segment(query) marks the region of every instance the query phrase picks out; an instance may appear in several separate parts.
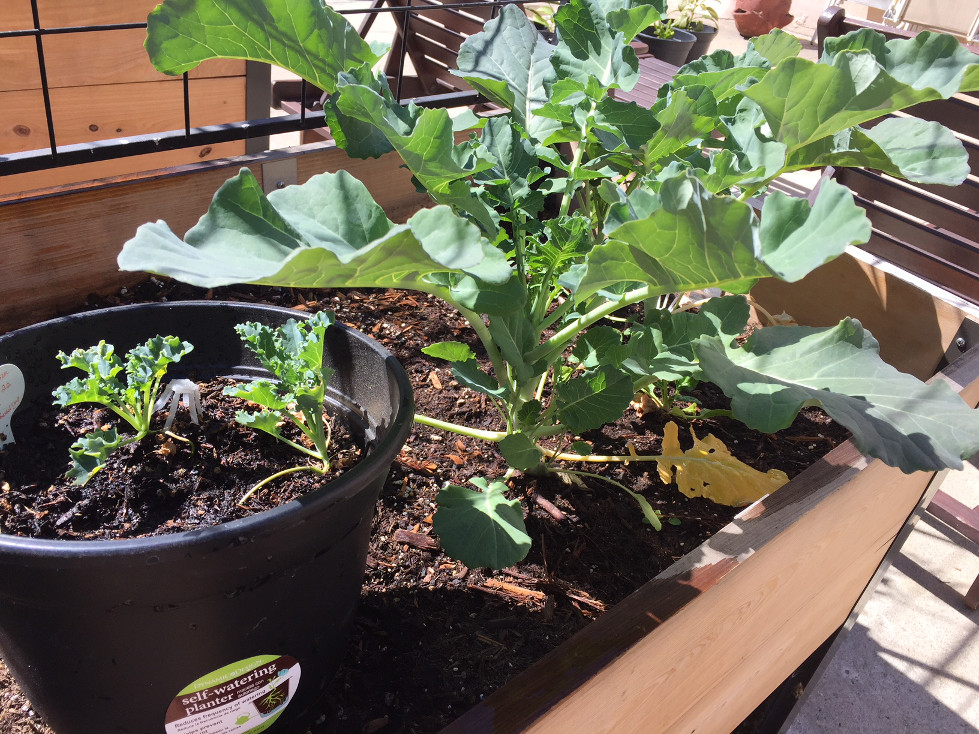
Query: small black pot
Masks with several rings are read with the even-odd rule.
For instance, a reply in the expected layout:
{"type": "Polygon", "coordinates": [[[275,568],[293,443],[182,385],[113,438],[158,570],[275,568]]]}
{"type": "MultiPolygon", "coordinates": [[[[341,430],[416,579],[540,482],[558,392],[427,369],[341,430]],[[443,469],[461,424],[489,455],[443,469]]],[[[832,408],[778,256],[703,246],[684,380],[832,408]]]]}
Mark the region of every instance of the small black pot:
{"type": "Polygon", "coordinates": [[[644,32],[637,35],[637,39],[648,45],[651,54],[662,61],[678,66],[685,64],[690,50],[696,41],[696,37],[692,33],[679,29],[674,29],[674,37],[667,39],[660,38],[649,32],[644,32]]]}
{"type": "MultiPolygon", "coordinates": [[[[187,727],[195,711],[228,713],[243,726],[258,713],[252,701],[279,682],[290,698],[278,709],[276,731],[303,732],[319,697],[341,662],[347,632],[360,594],[374,506],[390,466],[410,432],[413,416],[412,391],[405,371],[389,353],[363,334],[339,324],[327,330],[326,359],[335,370],[327,403],[334,414],[341,411],[366,448],[365,456],[342,476],[302,498],[267,512],[198,531],[133,540],[85,541],[41,540],[0,535],[0,652],[34,705],[59,734],[207,732],[211,729],[187,727]]],[[[67,379],[54,355],[105,340],[123,352],[154,335],[173,334],[194,344],[195,350],[170,369],[172,376],[252,378],[266,374],[232,329],[237,322],[258,321],[275,326],[304,315],[286,309],[219,302],[186,302],[121,307],[61,318],[0,336],[0,362],[19,365],[27,382],[25,400],[14,416],[13,436],[26,434],[38,407],[51,404],[51,390],[67,379]]],[[[38,457],[59,462],[67,457],[38,457]]]]}
{"type": "Polygon", "coordinates": [[[687,32],[693,34],[696,40],[689,52],[685,63],[689,63],[698,59],[708,53],[710,47],[719,32],[717,27],[704,24],[701,30],[695,30],[691,29],[687,32]]]}

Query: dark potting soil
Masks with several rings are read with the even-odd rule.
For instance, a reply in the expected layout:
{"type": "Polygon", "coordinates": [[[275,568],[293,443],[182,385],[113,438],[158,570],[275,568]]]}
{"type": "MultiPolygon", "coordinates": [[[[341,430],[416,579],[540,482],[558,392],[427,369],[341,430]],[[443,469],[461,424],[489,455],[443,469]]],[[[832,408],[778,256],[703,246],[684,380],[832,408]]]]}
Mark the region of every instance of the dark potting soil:
{"type": "MultiPolygon", "coordinates": [[[[164,433],[166,409],[154,415],[154,434],[110,453],[106,464],[83,487],[64,476],[69,464],[68,448],[76,439],[95,429],[115,429],[123,436],[134,431],[109,409],[89,403],[53,409],[40,416],[32,433],[18,433],[18,442],[0,451],[0,526],[5,533],[42,538],[79,539],[115,539],[167,534],[207,527],[273,508],[325,484],[355,462],[360,452],[340,419],[331,421],[331,470],[326,475],[303,470],[272,481],[244,499],[253,486],[283,469],[311,465],[309,458],[264,432],[254,430],[235,421],[236,411],[256,412],[256,408],[244,400],[223,394],[224,388],[235,382],[221,377],[201,384],[201,423],[192,423],[188,409],[180,407],[170,430],[164,433]]],[[[285,435],[297,443],[303,437],[296,426],[286,425],[285,435]]]]}
{"type": "MultiPolygon", "coordinates": [[[[523,500],[534,546],[525,562],[501,572],[468,568],[443,554],[431,529],[437,491],[446,482],[465,485],[472,476],[500,477],[507,469],[494,445],[416,424],[388,479],[377,506],[361,603],[343,666],[323,702],[322,713],[311,734],[435,732],[722,528],[739,510],[688,497],[659,483],[654,464],[594,465],[588,469],[614,479],[643,494],[665,519],[660,533],[645,524],[634,501],[607,483],[590,480],[576,487],[555,478],[515,477],[510,495],[523,500]]],[[[478,355],[479,345],[459,315],[431,296],[397,291],[339,292],[233,287],[206,292],[152,277],[139,286],[109,300],[91,298],[91,307],[143,301],[200,298],[258,301],[309,311],[328,308],[337,312],[338,319],[374,337],[395,354],[410,375],[419,413],[479,428],[500,429],[499,418],[484,398],[459,388],[446,364],[424,356],[420,348],[441,340],[466,341],[478,355]]],[[[726,418],[690,421],[700,438],[712,432],[739,458],[762,470],[778,467],[792,477],[847,436],[819,410],[807,409],[791,428],[774,435],[757,434],[726,418]]],[[[631,410],[620,421],[585,436],[597,454],[622,454],[630,441],[639,453],[657,453],[666,417],[654,412],[640,415],[631,410]]],[[[0,671],[0,733],[48,732],[5,671],[0,671]]],[[[705,406],[724,407],[727,399],[710,385],[700,385],[693,393],[705,406]]]]}

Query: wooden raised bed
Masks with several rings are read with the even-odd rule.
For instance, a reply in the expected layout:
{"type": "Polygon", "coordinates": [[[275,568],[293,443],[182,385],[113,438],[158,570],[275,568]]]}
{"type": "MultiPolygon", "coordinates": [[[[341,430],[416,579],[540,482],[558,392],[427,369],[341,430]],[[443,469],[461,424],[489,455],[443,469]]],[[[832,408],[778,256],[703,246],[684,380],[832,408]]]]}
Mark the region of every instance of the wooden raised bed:
{"type": "MultiPolygon", "coordinates": [[[[929,490],[934,473],[908,474],[864,458],[847,442],[776,493],[748,509],[722,531],[448,727],[446,732],[690,732],[727,734],[844,622],[899,532],[929,490]]],[[[137,180],[122,180],[0,204],[0,233],[8,255],[7,296],[0,308],[0,329],[5,330],[50,316],[57,309],[78,303],[88,292],[115,288],[135,276],[116,272],[115,256],[137,225],[165,211],[175,230],[182,232],[202,214],[214,190],[241,165],[249,164],[268,189],[279,180],[303,181],[315,172],[345,167],[364,180],[379,203],[401,221],[423,203],[395,158],[354,162],[327,143],[297,150],[169,171],[137,180]]],[[[843,315],[857,316],[876,333],[885,355],[901,369],[931,375],[967,321],[964,312],[892,275],[847,255],[798,284],[762,283],[754,295],[772,312],[787,311],[803,323],[833,323],[843,315]]],[[[974,348],[945,373],[972,406],[979,404],[979,349],[974,348]]]]}

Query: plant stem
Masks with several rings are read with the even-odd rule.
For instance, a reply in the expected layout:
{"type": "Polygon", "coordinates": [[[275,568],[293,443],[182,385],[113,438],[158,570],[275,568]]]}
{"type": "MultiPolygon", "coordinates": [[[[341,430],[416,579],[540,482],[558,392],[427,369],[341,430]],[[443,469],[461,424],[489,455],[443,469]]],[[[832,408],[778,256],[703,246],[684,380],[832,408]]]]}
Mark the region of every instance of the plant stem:
{"type": "Polygon", "coordinates": [[[454,433],[492,442],[499,442],[508,435],[505,431],[493,431],[471,428],[463,425],[441,420],[419,413],[415,413],[414,421],[420,424],[449,431],[454,433]]]}
{"type": "Polygon", "coordinates": [[[325,470],[318,467],[310,466],[299,466],[286,469],[269,476],[265,478],[253,486],[238,502],[238,506],[243,508],[248,499],[263,486],[276,479],[286,475],[303,471],[312,471],[321,475],[325,474],[325,470]]]}
{"type": "Polygon", "coordinates": [[[597,474],[575,470],[561,470],[563,473],[593,478],[605,482],[625,491],[628,494],[639,504],[644,516],[655,530],[660,531],[662,528],[662,524],[656,512],[645,497],[631,490],[624,485],[608,477],[597,474]]]}
{"type": "Polygon", "coordinates": [[[557,332],[527,355],[526,362],[533,363],[543,359],[550,361],[563,351],[567,344],[586,328],[608,315],[624,307],[656,295],[652,286],[647,285],[624,294],[620,299],[613,301],[608,301],[576,319],[557,332]]]}

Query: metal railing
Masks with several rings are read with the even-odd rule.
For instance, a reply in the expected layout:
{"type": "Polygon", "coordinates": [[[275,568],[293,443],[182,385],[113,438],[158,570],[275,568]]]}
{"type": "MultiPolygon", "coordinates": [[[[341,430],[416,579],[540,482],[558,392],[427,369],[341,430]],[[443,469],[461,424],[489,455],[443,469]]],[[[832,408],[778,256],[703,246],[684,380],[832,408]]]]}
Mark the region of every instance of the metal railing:
{"type": "MultiPolygon", "coordinates": [[[[0,176],[38,171],[67,166],[238,140],[252,140],[271,135],[325,127],[324,113],[308,110],[306,81],[302,83],[302,104],[300,114],[260,118],[199,127],[191,127],[190,85],[195,82],[185,73],[183,77],[183,129],[162,131],[84,143],[58,145],[57,121],[53,112],[43,40],[54,35],[146,29],[146,22],[45,28],[41,23],[37,0],[30,0],[34,28],[0,31],[0,45],[7,39],[34,37],[49,146],[34,150],[6,153],[0,150],[0,176]]],[[[400,96],[407,52],[411,37],[410,28],[411,19],[421,13],[457,9],[462,11],[490,7],[493,17],[504,4],[524,4],[534,0],[476,0],[469,2],[413,5],[409,0],[406,6],[382,7],[384,0],[376,0],[370,8],[338,10],[340,14],[367,17],[360,31],[364,36],[378,14],[400,13],[403,17],[399,30],[409,42],[401,44],[401,54],[392,86],[400,96]]],[[[469,91],[440,94],[403,100],[428,107],[457,107],[470,105],[479,101],[478,93],[469,91]]]]}

